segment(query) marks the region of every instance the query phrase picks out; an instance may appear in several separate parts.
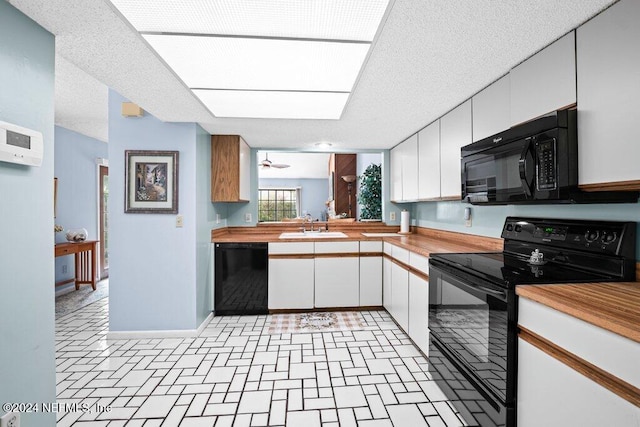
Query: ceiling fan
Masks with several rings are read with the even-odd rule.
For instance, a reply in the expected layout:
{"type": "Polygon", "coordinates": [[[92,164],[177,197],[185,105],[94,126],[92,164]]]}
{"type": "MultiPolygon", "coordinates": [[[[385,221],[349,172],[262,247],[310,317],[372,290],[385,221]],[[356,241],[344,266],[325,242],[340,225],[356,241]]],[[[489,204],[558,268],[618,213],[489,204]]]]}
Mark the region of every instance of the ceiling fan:
{"type": "Polygon", "coordinates": [[[260,166],[260,167],[264,169],[273,168],[282,169],[290,167],[290,165],[286,164],[275,164],[271,162],[268,158],[268,153],[265,153],[265,159],[261,161],[260,166]]]}

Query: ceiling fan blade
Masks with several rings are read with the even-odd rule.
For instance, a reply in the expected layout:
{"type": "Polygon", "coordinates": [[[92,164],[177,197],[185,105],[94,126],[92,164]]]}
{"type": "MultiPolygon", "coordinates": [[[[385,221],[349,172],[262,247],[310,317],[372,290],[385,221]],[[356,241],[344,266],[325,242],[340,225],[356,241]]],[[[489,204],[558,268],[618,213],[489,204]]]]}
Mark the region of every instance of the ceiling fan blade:
{"type": "Polygon", "coordinates": [[[280,169],[289,168],[290,166],[291,165],[283,164],[271,164],[271,167],[280,169]]]}

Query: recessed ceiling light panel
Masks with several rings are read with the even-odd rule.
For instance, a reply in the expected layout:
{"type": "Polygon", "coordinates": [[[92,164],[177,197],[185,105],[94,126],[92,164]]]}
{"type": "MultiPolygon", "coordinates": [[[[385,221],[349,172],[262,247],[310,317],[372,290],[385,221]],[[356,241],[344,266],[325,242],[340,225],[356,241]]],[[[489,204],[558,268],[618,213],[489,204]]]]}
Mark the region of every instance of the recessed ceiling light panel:
{"type": "Polygon", "coordinates": [[[367,53],[370,44],[325,42],[190,36],[146,35],[145,38],[158,53],[185,83],[192,88],[283,90],[332,91],[351,91],[367,53]]]}
{"type": "Polygon", "coordinates": [[[110,0],[114,5],[130,22],[140,32],[160,32],[214,34],[297,38],[309,38],[372,41],[388,4],[388,0],[282,0],[278,1],[264,0],[110,0]]]}
{"type": "Polygon", "coordinates": [[[259,118],[292,119],[339,119],[350,94],[342,93],[302,92],[274,92],[250,91],[201,90],[194,90],[194,92],[216,117],[259,118]]]}

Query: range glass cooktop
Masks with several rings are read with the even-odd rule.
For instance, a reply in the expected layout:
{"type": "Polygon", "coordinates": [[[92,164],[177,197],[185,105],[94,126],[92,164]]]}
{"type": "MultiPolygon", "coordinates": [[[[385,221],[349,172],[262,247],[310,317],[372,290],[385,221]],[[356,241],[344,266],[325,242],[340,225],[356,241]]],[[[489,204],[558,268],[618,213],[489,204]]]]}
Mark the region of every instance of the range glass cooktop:
{"type": "Polygon", "coordinates": [[[514,286],[520,284],[572,283],[614,280],[611,276],[597,274],[592,272],[566,266],[551,262],[535,266],[528,263],[528,259],[507,253],[499,252],[489,252],[485,253],[465,253],[433,254],[433,259],[444,263],[504,286],[514,286]]]}

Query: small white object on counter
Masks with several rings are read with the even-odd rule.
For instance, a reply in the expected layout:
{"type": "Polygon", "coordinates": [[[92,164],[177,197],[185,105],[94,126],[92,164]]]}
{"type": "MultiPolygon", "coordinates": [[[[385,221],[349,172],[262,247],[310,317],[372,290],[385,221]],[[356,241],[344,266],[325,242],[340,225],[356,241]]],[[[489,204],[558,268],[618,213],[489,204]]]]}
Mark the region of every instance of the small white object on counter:
{"type": "Polygon", "coordinates": [[[400,229],[400,233],[409,233],[410,217],[410,215],[409,211],[403,210],[401,213],[400,229]]]}

